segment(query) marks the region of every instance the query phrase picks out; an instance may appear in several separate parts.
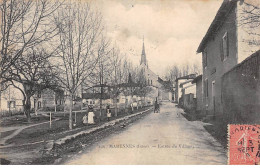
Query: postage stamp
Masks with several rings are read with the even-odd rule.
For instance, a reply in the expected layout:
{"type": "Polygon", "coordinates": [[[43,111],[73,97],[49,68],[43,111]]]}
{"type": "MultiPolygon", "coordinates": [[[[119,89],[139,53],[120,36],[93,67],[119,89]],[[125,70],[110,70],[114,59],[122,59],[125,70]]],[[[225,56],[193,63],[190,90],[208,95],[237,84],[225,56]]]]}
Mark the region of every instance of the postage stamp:
{"type": "Polygon", "coordinates": [[[260,164],[260,125],[234,125],[232,124],[228,126],[228,164],[235,165],[256,165],[260,164]]]}

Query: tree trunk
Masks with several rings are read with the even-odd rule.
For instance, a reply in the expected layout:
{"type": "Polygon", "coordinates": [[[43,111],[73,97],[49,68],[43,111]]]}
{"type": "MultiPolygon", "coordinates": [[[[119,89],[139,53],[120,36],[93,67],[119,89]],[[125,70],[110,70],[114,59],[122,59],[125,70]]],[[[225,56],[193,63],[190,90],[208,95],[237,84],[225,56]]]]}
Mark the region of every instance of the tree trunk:
{"type": "Polygon", "coordinates": [[[31,109],[31,103],[30,98],[31,96],[27,94],[24,101],[23,100],[24,110],[25,113],[27,118],[27,122],[30,123],[31,121],[31,117],[30,113],[31,109]]]}
{"type": "Polygon", "coordinates": [[[118,115],[117,103],[117,99],[116,97],[115,108],[115,117],[119,116],[118,115]]]}
{"type": "MultiPolygon", "coordinates": [[[[103,120],[102,119],[102,98],[100,100],[100,110],[99,121],[103,120]]],[[[102,93],[101,96],[102,97],[102,93]]]]}
{"type": "Polygon", "coordinates": [[[72,114],[73,100],[73,95],[71,92],[70,97],[70,101],[69,114],[69,129],[72,130],[73,126],[72,114]]]}
{"type": "Polygon", "coordinates": [[[146,97],[144,95],[144,111],[146,107],[146,97]]]}

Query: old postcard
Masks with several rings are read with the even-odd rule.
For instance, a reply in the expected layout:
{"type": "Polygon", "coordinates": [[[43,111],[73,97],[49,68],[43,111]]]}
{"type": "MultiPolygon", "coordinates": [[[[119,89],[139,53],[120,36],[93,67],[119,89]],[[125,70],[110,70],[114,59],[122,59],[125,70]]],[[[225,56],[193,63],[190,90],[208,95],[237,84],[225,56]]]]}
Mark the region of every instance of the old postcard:
{"type": "Polygon", "coordinates": [[[0,47],[1,60],[0,83],[0,165],[260,165],[260,159],[260,0],[254,0],[1,0],[0,5],[1,24],[0,47]]]}

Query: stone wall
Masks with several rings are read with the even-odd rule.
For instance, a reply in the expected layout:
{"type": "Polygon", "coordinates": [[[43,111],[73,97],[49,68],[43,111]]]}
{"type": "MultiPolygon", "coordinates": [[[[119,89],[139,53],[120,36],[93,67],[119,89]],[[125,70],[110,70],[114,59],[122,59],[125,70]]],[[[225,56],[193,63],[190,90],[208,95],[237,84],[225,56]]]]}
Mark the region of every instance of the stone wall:
{"type": "Polygon", "coordinates": [[[239,64],[223,75],[222,80],[222,92],[221,90],[222,97],[221,99],[223,107],[223,115],[226,120],[230,123],[245,123],[260,124],[260,83],[259,79],[260,69],[259,67],[260,63],[260,50],[255,53],[239,64]]]}

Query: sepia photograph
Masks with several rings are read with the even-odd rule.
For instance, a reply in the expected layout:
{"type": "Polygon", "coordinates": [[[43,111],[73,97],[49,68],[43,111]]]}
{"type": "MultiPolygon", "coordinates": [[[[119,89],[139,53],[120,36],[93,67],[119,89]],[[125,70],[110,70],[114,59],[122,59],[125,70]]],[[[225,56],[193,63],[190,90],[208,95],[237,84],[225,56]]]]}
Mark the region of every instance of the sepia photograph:
{"type": "Polygon", "coordinates": [[[6,165],[212,165],[260,165],[260,0],[0,0],[0,135],[0,165],[6,165]]]}

